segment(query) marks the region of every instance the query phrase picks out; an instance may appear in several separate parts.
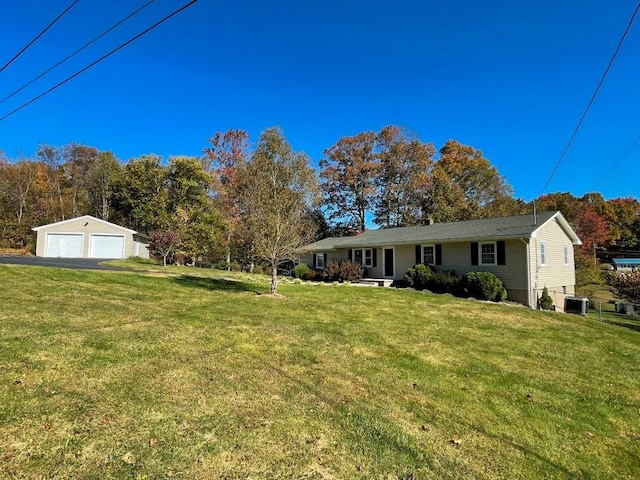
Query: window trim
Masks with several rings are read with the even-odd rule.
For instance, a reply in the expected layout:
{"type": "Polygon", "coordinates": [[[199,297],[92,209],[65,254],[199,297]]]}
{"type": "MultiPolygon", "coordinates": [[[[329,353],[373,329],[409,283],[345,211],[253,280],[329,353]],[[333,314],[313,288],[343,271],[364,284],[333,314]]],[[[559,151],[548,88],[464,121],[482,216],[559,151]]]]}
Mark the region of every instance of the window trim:
{"type": "Polygon", "coordinates": [[[436,265],[436,248],[435,244],[421,244],[421,263],[425,265],[429,265],[434,266],[436,265]],[[432,250],[433,262],[429,263],[426,262],[425,253],[425,248],[426,248],[428,247],[432,248],[432,250]]]}
{"type": "Polygon", "coordinates": [[[565,244],[563,247],[563,254],[564,266],[569,266],[569,246],[565,244]]]}
{"type": "Polygon", "coordinates": [[[324,255],[326,255],[322,252],[317,252],[315,255],[315,263],[314,268],[317,269],[322,269],[322,271],[325,267],[324,260],[324,255]],[[320,264],[320,260],[322,264],[321,266],[320,264]]]}
{"type": "Polygon", "coordinates": [[[497,241],[489,241],[487,242],[478,242],[478,264],[481,266],[497,266],[497,241]],[[493,245],[493,263],[485,263],[483,260],[483,256],[482,247],[485,245],[493,245]]]}
{"type": "Polygon", "coordinates": [[[359,251],[361,252],[361,260],[360,265],[366,268],[373,268],[373,257],[376,253],[374,247],[370,248],[357,248],[352,250],[352,261],[356,264],[356,252],[359,251]],[[369,265],[367,262],[367,256],[366,251],[369,251],[371,254],[369,258],[369,265]]]}
{"type": "Polygon", "coordinates": [[[546,246],[546,242],[540,242],[539,246],[540,262],[540,266],[546,266],[547,262],[547,256],[548,254],[546,246]]]}

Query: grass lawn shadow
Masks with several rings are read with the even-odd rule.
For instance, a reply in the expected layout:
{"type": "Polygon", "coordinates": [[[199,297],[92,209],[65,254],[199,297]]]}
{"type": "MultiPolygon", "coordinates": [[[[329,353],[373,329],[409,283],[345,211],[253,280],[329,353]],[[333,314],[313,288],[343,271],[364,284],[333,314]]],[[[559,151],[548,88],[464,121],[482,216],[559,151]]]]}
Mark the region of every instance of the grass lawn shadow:
{"type": "Polygon", "coordinates": [[[607,323],[621,327],[630,329],[635,331],[640,332],[640,323],[636,323],[630,320],[628,321],[616,321],[609,319],[607,319],[603,322],[607,323]]]}
{"type": "Polygon", "coordinates": [[[200,288],[212,291],[245,292],[251,292],[259,295],[265,293],[265,292],[259,290],[255,284],[239,281],[216,278],[206,278],[188,275],[181,275],[172,278],[173,281],[181,285],[191,287],[200,288]]]}

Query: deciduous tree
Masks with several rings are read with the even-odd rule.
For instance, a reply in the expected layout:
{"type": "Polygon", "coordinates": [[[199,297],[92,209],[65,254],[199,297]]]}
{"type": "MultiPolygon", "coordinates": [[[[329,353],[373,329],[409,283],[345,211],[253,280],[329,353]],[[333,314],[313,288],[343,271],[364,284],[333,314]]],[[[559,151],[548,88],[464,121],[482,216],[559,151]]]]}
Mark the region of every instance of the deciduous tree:
{"type": "Polygon", "coordinates": [[[279,265],[288,260],[297,260],[302,247],[312,241],[315,234],[306,212],[312,209],[318,198],[317,178],[314,170],[309,167],[309,160],[306,155],[294,152],[279,128],[270,128],[261,133],[255,152],[250,161],[240,170],[241,194],[241,215],[247,226],[254,248],[253,253],[257,258],[269,263],[271,272],[271,294],[277,294],[277,270],[279,265]]]}
{"type": "Polygon", "coordinates": [[[609,238],[609,229],[605,218],[597,213],[594,206],[587,205],[579,212],[576,221],[576,232],[583,243],[581,248],[586,251],[591,251],[595,245],[603,245],[609,238]]]}
{"type": "Polygon", "coordinates": [[[164,230],[162,231],[155,231],[151,233],[148,247],[147,247],[151,255],[158,256],[163,258],[163,265],[167,266],[167,258],[175,252],[178,244],[180,241],[180,235],[175,231],[170,231],[164,230]]]}
{"type": "Polygon", "coordinates": [[[505,197],[512,197],[513,190],[496,168],[483,155],[481,151],[469,146],[461,144],[454,140],[448,140],[440,150],[440,156],[436,166],[448,175],[452,183],[456,184],[462,191],[467,207],[463,209],[457,209],[460,213],[465,212],[465,218],[456,218],[456,220],[463,220],[469,218],[483,218],[492,215],[491,206],[505,197]]]}
{"type": "Polygon", "coordinates": [[[352,137],[343,137],[333,146],[324,151],[325,158],[320,161],[319,165],[321,169],[320,174],[327,210],[332,221],[343,221],[347,224],[361,231],[366,230],[366,216],[374,204],[376,197],[376,180],[379,169],[379,158],[375,151],[377,135],[373,132],[364,132],[352,137]]]}
{"type": "Polygon", "coordinates": [[[121,168],[120,164],[112,152],[100,152],[90,172],[86,187],[89,199],[90,209],[93,214],[104,220],[109,221],[115,188],[118,182],[121,172],[121,168]]]}
{"type": "Polygon", "coordinates": [[[249,134],[243,130],[232,129],[225,132],[217,132],[209,140],[211,146],[204,149],[206,161],[206,168],[213,178],[212,186],[216,205],[224,222],[226,233],[224,240],[224,245],[226,252],[227,270],[231,267],[232,252],[234,248],[242,257],[246,256],[240,253],[246,251],[247,239],[246,230],[241,219],[241,199],[238,172],[247,165],[249,154],[249,134]]]}
{"type": "Polygon", "coordinates": [[[394,227],[423,224],[429,215],[425,210],[426,202],[431,184],[431,170],[435,153],[435,147],[430,143],[423,143],[397,126],[387,126],[381,130],[377,137],[379,164],[379,173],[377,177],[378,194],[375,203],[375,210],[374,223],[382,227],[394,227]]]}
{"type": "Polygon", "coordinates": [[[143,233],[165,230],[169,227],[170,223],[168,211],[168,192],[166,188],[166,181],[167,169],[161,165],[161,157],[154,155],[144,155],[138,158],[131,159],[124,167],[117,186],[114,201],[116,208],[123,217],[123,221],[128,227],[143,233]]]}

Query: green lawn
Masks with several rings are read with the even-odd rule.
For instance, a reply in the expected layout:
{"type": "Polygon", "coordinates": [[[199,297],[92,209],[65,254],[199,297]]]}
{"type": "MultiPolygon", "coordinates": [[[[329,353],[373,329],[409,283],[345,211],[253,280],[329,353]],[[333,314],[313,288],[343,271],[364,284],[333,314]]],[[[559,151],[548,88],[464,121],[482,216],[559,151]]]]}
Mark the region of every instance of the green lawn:
{"type": "Polygon", "coordinates": [[[388,478],[392,479],[455,478],[638,478],[640,467],[640,331],[584,317],[505,306],[405,290],[324,285],[282,285],[283,299],[270,298],[266,279],[186,268],[152,269],[148,272],[97,272],[0,265],[0,478],[179,478],[184,479],[239,478],[388,478]]]}

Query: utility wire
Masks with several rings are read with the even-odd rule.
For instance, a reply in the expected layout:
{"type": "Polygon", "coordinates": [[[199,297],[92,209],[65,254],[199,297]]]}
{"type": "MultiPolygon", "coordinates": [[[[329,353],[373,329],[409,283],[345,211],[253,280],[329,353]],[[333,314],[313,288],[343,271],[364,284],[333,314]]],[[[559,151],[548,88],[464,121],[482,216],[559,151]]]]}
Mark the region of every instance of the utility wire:
{"type": "Polygon", "coordinates": [[[594,186],[590,191],[595,191],[596,189],[609,175],[620,163],[626,156],[634,147],[640,140],[640,134],[619,158],[598,182],[594,186]]]}
{"type": "Polygon", "coordinates": [[[146,3],[112,26],[93,39],[58,62],[28,82],[26,83],[4,98],[0,99],[0,104],[11,98],[61,65],[100,39],[134,16],[156,0],[151,0],[146,3]]]}
{"type": "Polygon", "coordinates": [[[74,0],[69,6],[32,40],[15,55],[5,65],[0,68],[0,73],[3,71],[20,56],[54,25],[72,8],[77,4],[79,0],[74,0]]]}
{"type": "Polygon", "coordinates": [[[617,55],[629,31],[640,8],[640,3],[638,3],[620,40],[609,62],[607,67],[598,84],[587,106],[570,138],[545,185],[540,193],[539,197],[544,194],[549,184],[554,177],[579,130],[589,111],[605,79],[608,74],[617,55]]]}
{"type": "Polygon", "coordinates": [[[135,41],[164,22],[197,2],[199,0],[192,0],[175,11],[174,11],[132,38],[98,59],[49,89],[42,93],[0,118],[0,122],[1,122],[31,104],[78,76],[112,55],[135,41]]]}

